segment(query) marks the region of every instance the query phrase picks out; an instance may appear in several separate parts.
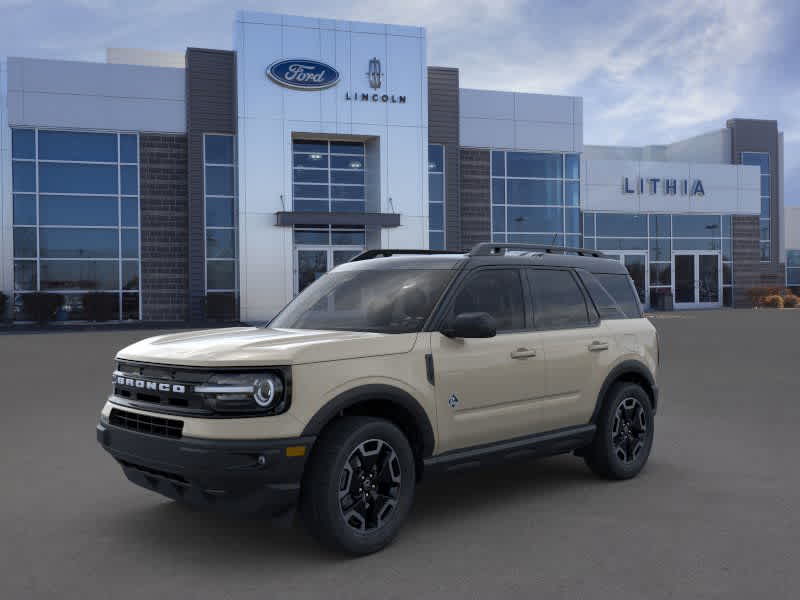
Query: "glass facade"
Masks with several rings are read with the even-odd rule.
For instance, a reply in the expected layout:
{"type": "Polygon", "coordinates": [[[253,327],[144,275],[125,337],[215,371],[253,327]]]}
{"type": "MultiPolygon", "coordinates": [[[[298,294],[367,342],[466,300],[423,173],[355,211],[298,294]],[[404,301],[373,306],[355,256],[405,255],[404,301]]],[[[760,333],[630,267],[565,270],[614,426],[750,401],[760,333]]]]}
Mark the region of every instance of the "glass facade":
{"type": "Polygon", "coordinates": [[[760,225],[760,255],[762,263],[771,261],[771,242],[770,229],[771,207],[770,154],[765,152],[741,152],[741,164],[746,165],[759,166],[761,174],[761,202],[760,225]]]}
{"type": "Polygon", "coordinates": [[[205,134],[204,141],[206,272],[206,290],[209,295],[235,295],[238,290],[237,244],[237,233],[236,152],[235,135],[205,134]]]}
{"type": "Polygon", "coordinates": [[[578,154],[521,152],[494,150],[491,154],[491,165],[492,241],[499,242],[547,244],[554,245],[580,246],[580,159],[578,154]]]}
{"type": "Polygon", "coordinates": [[[800,280],[800,250],[787,250],[786,271],[786,275],[787,287],[795,288],[797,292],[800,292],[800,280]]]}
{"type": "Polygon", "coordinates": [[[55,320],[84,320],[92,317],[87,311],[87,301],[102,294],[104,303],[110,311],[106,316],[114,320],[135,320],[140,318],[140,260],[138,135],[129,133],[13,129],[12,136],[13,243],[14,264],[15,318],[25,320],[25,294],[39,291],[56,293],[63,299],[55,320]]]}
{"type": "Polygon", "coordinates": [[[429,196],[429,249],[445,249],[444,212],[445,190],[444,163],[444,146],[440,144],[430,144],[428,148],[429,196]]]}
{"type": "Polygon", "coordinates": [[[707,251],[719,254],[721,260],[723,305],[730,306],[732,302],[733,269],[732,242],[732,217],[728,215],[605,213],[586,212],[583,216],[584,246],[602,251],[610,255],[638,254],[647,257],[646,271],[649,275],[640,293],[650,300],[650,305],[656,305],[655,296],[672,291],[673,273],[673,253],[687,251],[707,251]],[[649,289],[649,295],[644,294],[649,289]]]}
{"type": "Polygon", "coordinates": [[[294,139],[293,144],[293,206],[295,211],[352,212],[365,212],[365,146],[363,142],[314,140],[304,140],[294,139]]]}

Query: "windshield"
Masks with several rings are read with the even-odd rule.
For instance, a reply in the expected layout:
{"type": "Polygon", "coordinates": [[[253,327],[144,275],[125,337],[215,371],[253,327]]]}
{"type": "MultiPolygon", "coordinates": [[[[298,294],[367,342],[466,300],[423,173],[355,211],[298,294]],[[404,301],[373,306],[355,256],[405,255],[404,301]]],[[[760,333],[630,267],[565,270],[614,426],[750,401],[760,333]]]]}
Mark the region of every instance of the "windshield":
{"type": "Polygon", "coordinates": [[[420,331],[452,275],[451,270],[388,269],[384,270],[360,269],[354,270],[334,271],[322,277],[307,288],[288,305],[268,326],[275,328],[360,331],[387,333],[410,333],[420,331]]]}

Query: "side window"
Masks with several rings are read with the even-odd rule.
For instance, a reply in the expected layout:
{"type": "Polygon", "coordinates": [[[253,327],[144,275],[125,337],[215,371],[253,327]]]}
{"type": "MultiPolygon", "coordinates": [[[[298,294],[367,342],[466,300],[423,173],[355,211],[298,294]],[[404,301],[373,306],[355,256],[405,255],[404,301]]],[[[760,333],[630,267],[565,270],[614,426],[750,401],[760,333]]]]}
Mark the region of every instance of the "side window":
{"type": "Polygon", "coordinates": [[[491,315],[496,321],[498,332],[525,329],[525,313],[523,293],[519,271],[515,269],[490,269],[479,271],[470,277],[466,283],[457,294],[453,304],[452,317],[462,313],[479,312],[485,312],[491,315]]]}
{"type": "Polygon", "coordinates": [[[579,269],[577,272],[580,278],[586,287],[599,313],[600,319],[623,319],[627,317],[615,300],[596,278],[593,274],[579,269]]]}
{"type": "Polygon", "coordinates": [[[625,274],[602,274],[598,273],[594,275],[602,285],[614,299],[628,318],[637,318],[642,316],[641,307],[636,293],[629,275],[625,274]]]}
{"type": "Polygon", "coordinates": [[[537,269],[527,269],[532,294],[535,324],[537,329],[563,329],[585,327],[590,324],[585,298],[577,282],[570,271],[562,270],[537,269]]]}

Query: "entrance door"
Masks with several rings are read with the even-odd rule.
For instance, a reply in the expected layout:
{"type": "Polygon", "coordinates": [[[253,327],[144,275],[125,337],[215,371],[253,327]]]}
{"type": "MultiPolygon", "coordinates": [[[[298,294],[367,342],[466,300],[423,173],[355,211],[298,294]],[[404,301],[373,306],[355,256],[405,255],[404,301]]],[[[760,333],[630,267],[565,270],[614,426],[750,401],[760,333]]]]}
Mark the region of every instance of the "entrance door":
{"type": "Polygon", "coordinates": [[[682,252],[673,254],[673,287],[675,308],[714,308],[722,305],[720,256],[719,252],[682,252]]]}
{"type": "Polygon", "coordinates": [[[645,307],[648,303],[648,264],[647,253],[643,251],[620,251],[606,254],[606,257],[616,259],[625,265],[633,281],[642,306],[645,307]]]}
{"type": "Polygon", "coordinates": [[[295,294],[299,293],[317,279],[332,269],[348,261],[364,250],[358,247],[343,247],[339,246],[329,247],[314,247],[304,246],[295,248],[295,294]]]}

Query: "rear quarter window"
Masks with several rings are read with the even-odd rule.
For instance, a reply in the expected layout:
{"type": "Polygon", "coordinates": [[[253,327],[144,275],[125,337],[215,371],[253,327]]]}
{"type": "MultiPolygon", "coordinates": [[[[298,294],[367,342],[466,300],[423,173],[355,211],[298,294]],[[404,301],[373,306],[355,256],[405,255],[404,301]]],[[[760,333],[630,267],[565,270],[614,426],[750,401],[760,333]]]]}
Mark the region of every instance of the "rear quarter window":
{"type": "Polygon", "coordinates": [[[642,312],[640,304],[629,275],[625,274],[609,274],[595,273],[594,276],[597,280],[615,301],[627,318],[638,318],[642,316],[642,312]]]}

